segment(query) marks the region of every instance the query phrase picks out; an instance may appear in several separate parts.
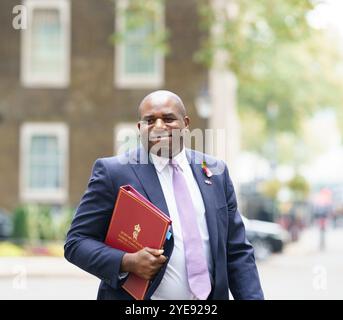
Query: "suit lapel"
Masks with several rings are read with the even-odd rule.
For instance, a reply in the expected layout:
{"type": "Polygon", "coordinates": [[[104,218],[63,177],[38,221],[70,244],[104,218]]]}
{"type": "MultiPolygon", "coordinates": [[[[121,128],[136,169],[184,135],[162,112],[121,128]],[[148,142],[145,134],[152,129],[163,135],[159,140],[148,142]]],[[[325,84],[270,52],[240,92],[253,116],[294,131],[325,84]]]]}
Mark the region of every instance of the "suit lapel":
{"type": "Polygon", "coordinates": [[[192,170],[195,178],[199,187],[203,200],[205,208],[205,214],[209,236],[210,243],[213,260],[214,271],[217,253],[218,245],[218,234],[216,212],[216,208],[214,204],[215,194],[215,189],[213,185],[208,184],[204,183],[207,178],[202,171],[201,164],[203,159],[195,159],[196,154],[190,150],[186,150],[187,157],[191,165],[192,170]]]}
{"type": "Polygon", "coordinates": [[[143,148],[139,148],[137,153],[137,157],[134,157],[134,161],[137,162],[131,165],[139,180],[149,200],[168,216],[169,216],[169,212],[157,174],[154,166],[151,162],[147,154],[143,148]]]}

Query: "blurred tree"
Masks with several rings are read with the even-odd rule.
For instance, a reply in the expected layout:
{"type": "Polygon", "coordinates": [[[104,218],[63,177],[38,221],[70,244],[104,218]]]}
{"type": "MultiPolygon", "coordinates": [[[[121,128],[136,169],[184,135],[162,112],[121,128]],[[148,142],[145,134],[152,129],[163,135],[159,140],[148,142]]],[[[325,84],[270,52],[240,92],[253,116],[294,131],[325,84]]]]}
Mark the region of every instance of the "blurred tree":
{"type": "Polygon", "coordinates": [[[260,184],[258,187],[259,191],[265,196],[273,200],[277,200],[277,196],[282,187],[282,183],[277,179],[274,178],[270,180],[266,180],[260,183],[260,184]]]}
{"type": "MultiPolygon", "coordinates": [[[[342,58],[335,43],[322,31],[311,27],[306,17],[319,1],[303,0],[278,1],[272,0],[251,1],[247,0],[227,0],[227,12],[222,13],[225,17],[224,32],[213,39],[213,35],[204,38],[201,50],[196,55],[196,59],[211,67],[215,51],[225,49],[228,53],[229,58],[227,62],[228,67],[236,74],[238,81],[238,106],[241,114],[247,110],[259,113],[264,117],[264,131],[273,130],[273,135],[278,132],[289,131],[297,132],[302,119],[321,107],[331,105],[340,108],[343,100],[342,89],[342,74],[337,73],[337,67],[342,58]],[[268,109],[276,104],[278,111],[274,117],[268,117],[268,109]]],[[[210,28],[217,19],[211,10],[211,3],[207,1],[201,1],[199,12],[202,18],[202,28],[210,35],[210,28]]]]}
{"type": "MultiPolygon", "coordinates": [[[[221,0],[226,9],[218,13],[214,13],[212,0],[198,0],[197,2],[203,36],[201,46],[194,56],[195,61],[204,64],[210,68],[214,61],[215,52],[222,50],[227,51],[227,67],[234,73],[238,80],[237,105],[243,122],[253,133],[247,133],[243,130],[243,146],[268,156],[271,152],[275,154],[276,150],[267,150],[266,142],[277,144],[278,135],[287,132],[297,135],[301,132],[301,122],[318,109],[329,106],[336,109],[341,120],[340,124],[343,134],[343,113],[341,106],[343,102],[343,81],[342,54],[338,49],[336,40],[327,34],[324,30],[316,29],[310,25],[308,15],[321,0],[262,0],[258,1],[244,0],[221,0]],[[211,30],[218,21],[222,22],[222,31],[214,35],[211,30]],[[277,107],[277,113],[270,117],[270,107],[277,107]]],[[[129,9],[122,13],[128,16],[128,25],[134,29],[152,19],[157,6],[165,4],[165,0],[129,0],[129,9]]],[[[155,30],[150,40],[151,45],[159,48],[166,53],[170,50],[168,45],[169,31],[165,30],[155,30]]],[[[121,41],[126,35],[117,33],[113,37],[114,41],[121,41]]]]}
{"type": "Polygon", "coordinates": [[[308,183],[304,177],[298,174],[296,174],[287,184],[288,188],[292,191],[294,199],[292,200],[297,201],[301,201],[306,200],[308,196],[310,191],[310,187],[308,183]]]}
{"type": "Polygon", "coordinates": [[[241,126],[242,148],[245,150],[249,150],[261,154],[263,153],[263,145],[260,141],[266,141],[267,137],[266,123],[265,119],[262,114],[252,109],[240,113],[241,121],[241,126]]]}

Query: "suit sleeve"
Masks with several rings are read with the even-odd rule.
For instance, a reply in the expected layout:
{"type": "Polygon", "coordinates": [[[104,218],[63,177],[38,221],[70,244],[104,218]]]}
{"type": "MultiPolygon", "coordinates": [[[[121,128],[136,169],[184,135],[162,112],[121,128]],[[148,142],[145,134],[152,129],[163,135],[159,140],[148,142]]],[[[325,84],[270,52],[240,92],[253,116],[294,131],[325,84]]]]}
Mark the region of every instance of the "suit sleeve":
{"type": "Polygon", "coordinates": [[[226,197],[227,201],[229,218],[228,243],[227,247],[228,257],[228,275],[231,293],[235,299],[242,299],[246,300],[251,299],[264,299],[254,256],[253,248],[246,238],[245,228],[240,214],[237,208],[237,201],[233,185],[229,175],[226,165],[224,170],[225,179],[226,197]]]}
{"type": "Polygon", "coordinates": [[[121,261],[125,252],[111,248],[103,243],[105,238],[113,210],[115,200],[114,189],[103,160],[99,159],[94,164],[91,177],[89,181],[87,190],[83,196],[77,209],[69,230],[64,248],[65,254],[65,259],[99,278],[115,289],[119,287],[121,283],[119,278],[121,261]]]}

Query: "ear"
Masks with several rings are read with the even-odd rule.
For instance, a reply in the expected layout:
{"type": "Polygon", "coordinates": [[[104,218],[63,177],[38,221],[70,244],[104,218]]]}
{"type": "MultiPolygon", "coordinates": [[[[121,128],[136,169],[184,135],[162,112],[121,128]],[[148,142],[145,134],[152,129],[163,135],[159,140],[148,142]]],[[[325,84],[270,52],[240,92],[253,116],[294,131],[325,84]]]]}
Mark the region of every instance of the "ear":
{"type": "Polygon", "coordinates": [[[186,115],[183,119],[184,123],[186,129],[189,129],[190,122],[190,118],[187,116],[186,115]]]}

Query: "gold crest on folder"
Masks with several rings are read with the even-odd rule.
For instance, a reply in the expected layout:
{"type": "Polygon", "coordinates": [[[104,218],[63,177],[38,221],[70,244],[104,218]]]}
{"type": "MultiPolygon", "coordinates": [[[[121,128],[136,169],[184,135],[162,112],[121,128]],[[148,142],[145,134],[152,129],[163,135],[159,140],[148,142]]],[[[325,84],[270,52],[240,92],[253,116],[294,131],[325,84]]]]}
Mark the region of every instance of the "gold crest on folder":
{"type": "Polygon", "coordinates": [[[141,228],[139,224],[138,224],[134,226],[133,237],[136,241],[137,240],[139,233],[141,230],[141,228]]]}

